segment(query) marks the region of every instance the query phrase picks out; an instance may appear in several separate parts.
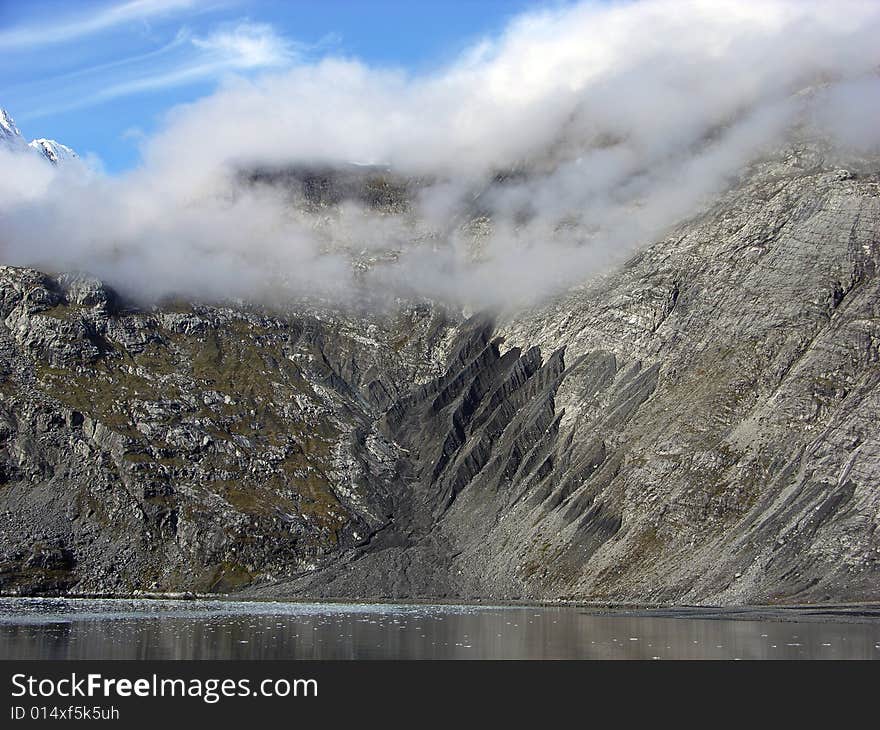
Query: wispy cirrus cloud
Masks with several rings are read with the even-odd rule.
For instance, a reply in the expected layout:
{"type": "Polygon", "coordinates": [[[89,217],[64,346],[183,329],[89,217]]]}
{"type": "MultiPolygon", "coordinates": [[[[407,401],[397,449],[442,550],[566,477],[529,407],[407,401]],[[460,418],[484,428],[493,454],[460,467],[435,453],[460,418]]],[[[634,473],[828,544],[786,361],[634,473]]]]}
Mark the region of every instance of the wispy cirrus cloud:
{"type": "Polygon", "coordinates": [[[67,16],[46,22],[45,17],[39,21],[17,26],[4,30],[0,30],[0,51],[21,50],[64,43],[105,31],[124,24],[145,21],[189,11],[205,9],[205,3],[200,3],[196,0],[128,0],[127,2],[117,3],[105,6],[97,11],[67,16]]]}
{"type": "Polygon", "coordinates": [[[79,78],[94,77],[100,74],[111,74],[121,69],[159,60],[176,50],[191,42],[191,34],[184,28],[179,30],[173,39],[161,46],[152,50],[97,64],[67,71],[44,78],[35,80],[31,78],[5,88],[5,92],[18,92],[29,89],[38,89],[44,86],[52,86],[56,87],[64,83],[76,83],[79,78]]]}
{"type": "Polygon", "coordinates": [[[65,111],[92,106],[109,100],[217,79],[232,73],[284,67],[298,60],[308,51],[307,47],[282,37],[269,24],[242,21],[232,24],[226,24],[205,35],[197,35],[185,28],[179,30],[175,39],[158,50],[63,75],[68,83],[59,91],[59,77],[47,79],[45,85],[54,89],[49,103],[41,104],[36,99],[22,119],[34,119],[65,111]]]}
{"type": "Polygon", "coordinates": [[[294,60],[307,48],[303,45],[294,43],[279,36],[269,24],[244,22],[233,26],[227,26],[205,37],[192,37],[192,44],[207,56],[217,58],[223,63],[242,68],[280,66],[294,60]]]}

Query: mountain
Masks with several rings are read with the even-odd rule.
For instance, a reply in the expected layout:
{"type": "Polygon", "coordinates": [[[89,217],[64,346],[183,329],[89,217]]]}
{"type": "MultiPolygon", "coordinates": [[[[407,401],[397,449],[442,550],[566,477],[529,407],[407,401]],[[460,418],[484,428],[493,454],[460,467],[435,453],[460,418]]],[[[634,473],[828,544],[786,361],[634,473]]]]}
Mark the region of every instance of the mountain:
{"type": "Polygon", "coordinates": [[[78,159],[78,155],[69,147],[50,139],[36,139],[28,143],[24,139],[10,114],[4,109],[0,107],[0,145],[15,151],[26,151],[31,150],[36,152],[54,165],[63,164],[72,160],[78,159]]]}
{"type": "Polygon", "coordinates": [[[29,146],[41,154],[50,162],[56,165],[63,164],[72,160],[78,159],[78,155],[70,148],[53,140],[45,139],[36,139],[29,143],[29,146]]]}
{"type": "MultiPolygon", "coordinates": [[[[10,267],[0,268],[0,591],[27,594],[129,594],[141,591],[184,591],[280,597],[523,599],[722,604],[875,600],[880,589],[880,162],[870,158],[841,171],[819,145],[797,144],[752,167],[732,190],[617,269],[525,312],[464,314],[429,302],[400,303],[389,311],[358,312],[302,302],[285,310],[191,302],[140,308],[98,280],[10,267]]],[[[400,206],[410,192],[405,185],[377,185],[374,171],[255,172],[260,183],[301,186],[308,200],[332,207],[349,196],[380,208],[400,206]]]]}
{"type": "Polygon", "coordinates": [[[0,108],[0,143],[10,149],[24,149],[26,144],[22,136],[13,119],[6,110],[0,108]]]}

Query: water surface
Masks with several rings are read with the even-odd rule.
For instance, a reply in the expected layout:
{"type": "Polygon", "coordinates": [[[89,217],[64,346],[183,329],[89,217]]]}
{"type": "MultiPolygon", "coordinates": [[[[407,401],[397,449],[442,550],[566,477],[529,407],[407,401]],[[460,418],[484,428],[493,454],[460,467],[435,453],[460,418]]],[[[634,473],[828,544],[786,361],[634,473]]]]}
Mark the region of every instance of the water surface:
{"type": "Polygon", "coordinates": [[[7,659],[630,659],[880,659],[880,621],[853,623],[739,620],[633,615],[625,611],[602,616],[581,608],[563,607],[342,604],[206,601],[48,599],[0,598],[0,657],[7,659]]]}

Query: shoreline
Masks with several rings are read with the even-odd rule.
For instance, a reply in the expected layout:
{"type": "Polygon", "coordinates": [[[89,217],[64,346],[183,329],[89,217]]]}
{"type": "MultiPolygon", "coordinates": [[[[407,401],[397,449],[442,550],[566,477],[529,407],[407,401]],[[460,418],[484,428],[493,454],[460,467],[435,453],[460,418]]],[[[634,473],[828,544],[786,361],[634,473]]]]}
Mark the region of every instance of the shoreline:
{"type": "Polygon", "coordinates": [[[842,602],[807,604],[762,604],[725,606],[681,604],[620,603],[559,600],[547,601],[476,598],[462,599],[390,598],[384,597],[295,599],[279,597],[256,597],[231,594],[198,594],[182,592],[175,593],[91,594],[69,595],[38,595],[0,594],[0,600],[121,601],[172,601],[301,605],[319,605],[324,604],[386,607],[433,606],[495,608],[580,609],[587,615],[623,618],[657,618],[703,620],[765,621],[832,623],[869,623],[880,622],[880,602],[842,602]]]}

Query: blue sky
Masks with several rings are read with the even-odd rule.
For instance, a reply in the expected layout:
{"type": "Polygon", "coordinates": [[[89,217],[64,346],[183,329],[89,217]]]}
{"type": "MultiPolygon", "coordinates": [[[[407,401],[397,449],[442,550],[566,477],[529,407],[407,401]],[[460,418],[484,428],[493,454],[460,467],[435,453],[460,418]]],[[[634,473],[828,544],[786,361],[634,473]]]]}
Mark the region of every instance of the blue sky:
{"type": "Polygon", "coordinates": [[[562,3],[525,0],[191,0],[0,0],[0,105],[13,115],[26,138],[54,138],[85,154],[95,154],[111,173],[137,165],[140,140],[154,129],[168,109],[211,93],[229,75],[254,75],[314,61],[327,54],[356,57],[372,65],[403,67],[418,73],[444,63],[487,34],[496,33],[519,12],[562,3]]]}

